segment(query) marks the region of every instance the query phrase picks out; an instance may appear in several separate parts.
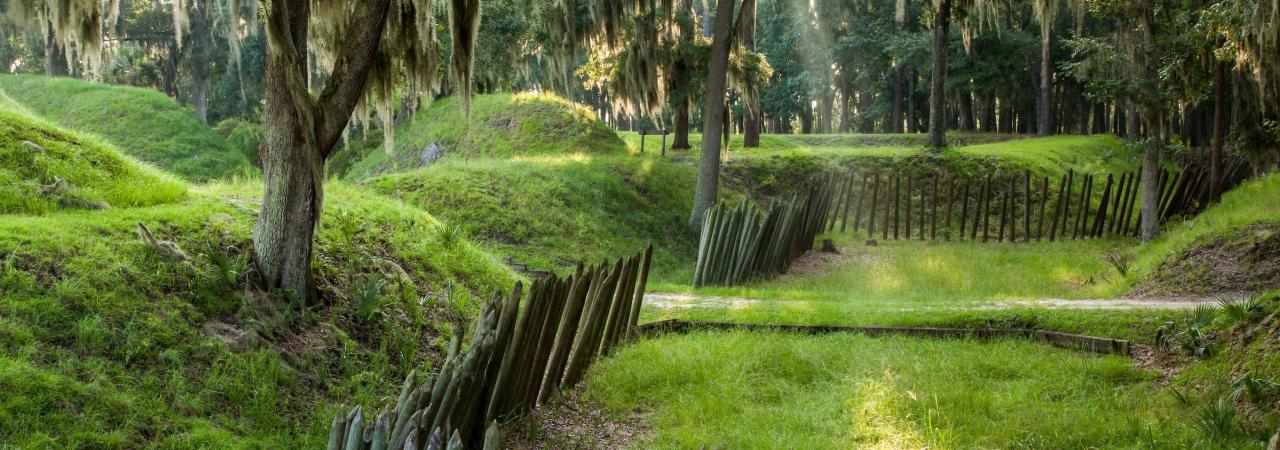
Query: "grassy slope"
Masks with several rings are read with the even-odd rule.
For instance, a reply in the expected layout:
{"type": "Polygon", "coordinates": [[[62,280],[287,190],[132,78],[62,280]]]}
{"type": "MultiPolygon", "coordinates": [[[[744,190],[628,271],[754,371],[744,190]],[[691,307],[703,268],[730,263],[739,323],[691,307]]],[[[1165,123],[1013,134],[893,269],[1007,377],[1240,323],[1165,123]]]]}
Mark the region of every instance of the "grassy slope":
{"type": "Polygon", "coordinates": [[[658,337],[629,346],[592,368],[587,387],[588,395],[618,414],[628,414],[639,406],[654,429],[642,439],[646,448],[1184,448],[1197,438],[1178,420],[1170,395],[1151,396],[1153,375],[1135,367],[1125,358],[1092,356],[1019,341],[986,342],[841,335],[813,337],[790,334],[731,332],[658,337]]]}
{"type": "Polygon", "coordinates": [[[308,306],[244,291],[248,278],[233,260],[246,264],[260,181],[204,186],[171,203],[100,211],[55,211],[42,216],[0,215],[0,393],[0,441],[17,447],[128,448],[151,444],[167,448],[219,447],[314,448],[323,445],[330,419],[339,402],[384,403],[409,370],[425,368],[437,360],[448,318],[473,312],[480,302],[466,300],[509,286],[513,276],[490,256],[440,227],[424,211],[337,183],[327,186],[325,214],[318,232],[316,269],[325,302],[308,306]],[[134,236],[137,222],[145,222],[162,239],[172,239],[192,257],[190,264],[164,261],[134,236]],[[261,335],[247,351],[233,351],[201,330],[212,319],[261,335]],[[376,302],[361,302],[360,291],[372,288],[376,302]],[[459,286],[457,295],[445,299],[448,284],[459,286]]]}
{"type": "Polygon", "coordinates": [[[1136,253],[1135,269],[1138,275],[1145,275],[1158,268],[1160,263],[1171,256],[1200,244],[1231,235],[1249,225],[1260,223],[1279,224],[1280,218],[1280,174],[1273,174],[1249,181],[1223,195],[1222,201],[1193,218],[1168,225],[1161,236],[1154,241],[1141,247],[1136,253]]]}
{"type": "Polygon", "coordinates": [[[372,190],[421,206],[476,237],[494,251],[536,268],[566,270],[579,261],[592,261],[634,252],[651,242],[655,245],[654,278],[679,278],[686,275],[696,244],[685,226],[696,176],[692,168],[651,158],[570,154],[557,156],[518,157],[507,160],[483,159],[476,160],[448,159],[419,170],[375,178],[366,183],[372,190]]]}
{"type": "Polygon", "coordinates": [[[393,151],[387,154],[379,138],[366,143],[355,143],[336,155],[332,171],[353,179],[418,167],[422,150],[432,142],[442,142],[446,155],[470,158],[505,158],[515,156],[551,155],[568,153],[615,154],[624,153],[625,145],[586,108],[550,94],[540,95],[522,93],[481,95],[473,98],[469,121],[463,117],[460,101],[454,96],[437,101],[396,128],[393,151]]]}
{"type": "Polygon", "coordinates": [[[243,170],[248,164],[247,159],[233,148],[219,135],[163,94],[149,89],[107,85],[68,78],[52,78],[35,76],[1,75],[0,87],[15,100],[34,112],[63,127],[81,132],[94,134],[127,154],[192,180],[201,181],[222,177],[243,170]]]}
{"type": "Polygon", "coordinates": [[[41,214],[67,208],[83,207],[96,202],[104,202],[111,207],[129,207],[173,202],[185,194],[186,188],[171,176],[121,155],[109,146],[94,139],[65,131],[31,116],[0,92],[0,214],[41,214]],[[58,178],[70,184],[70,190],[44,195],[39,194],[40,185],[52,185],[58,178]]]}

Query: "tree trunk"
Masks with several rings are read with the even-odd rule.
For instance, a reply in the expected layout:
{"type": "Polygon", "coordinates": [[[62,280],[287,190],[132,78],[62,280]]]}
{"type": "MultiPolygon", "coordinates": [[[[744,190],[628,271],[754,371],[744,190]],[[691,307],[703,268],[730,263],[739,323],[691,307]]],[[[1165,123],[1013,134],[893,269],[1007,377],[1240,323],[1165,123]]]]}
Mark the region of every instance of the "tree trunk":
{"type": "Polygon", "coordinates": [[[1054,134],[1053,119],[1054,110],[1052,100],[1053,81],[1052,77],[1051,40],[1050,25],[1042,25],[1039,91],[1039,96],[1037,120],[1037,136],[1047,136],[1054,134]]]}
{"type": "Polygon", "coordinates": [[[207,76],[193,76],[194,91],[193,96],[193,101],[195,108],[195,113],[198,119],[203,123],[208,124],[208,107],[209,85],[209,80],[207,76]]]}
{"type": "Polygon", "coordinates": [[[937,148],[945,147],[946,143],[945,136],[945,83],[949,45],[949,28],[951,16],[951,0],[938,0],[935,14],[932,40],[933,56],[933,65],[931,79],[929,127],[929,146],[937,148]]]}
{"type": "Polygon", "coordinates": [[[850,114],[851,108],[849,103],[851,96],[850,91],[853,89],[849,86],[845,86],[841,91],[840,107],[839,112],[839,133],[847,133],[851,131],[850,114]]]}
{"type": "Polygon", "coordinates": [[[974,120],[972,94],[967,87],[961,89],[959,97],[959,113],[958,128],[963,131],[972,131],[975,129],[974,120]]]}
{"type": "Polygon", "coordinates": [[[686,97],[674,111],[674,137],[671,149],[691,149],[689,141],[690,123],[689,101],[686,97]]]}
{"type": "Polygon", "coordinates": [[[802,105],[799,112],[801,125],[801,134],[810,134],[814,132],[814,120],[813,109],[810,102],[806,101],[802,105]]]}
{"type": "Polygon", "coordinates": [[[209,4],[202,2],[192,6],[189,12],[191,27],[189,38],[190,55],[187,59],[192,77],[193,87],[192,100],[197,118],[208,125],[208,106],[209,86],[211,75],[211,59],[210,50],[213,46],[212,24],[209,19],[209,4]]]}
{"type": "Polygon", "coordinates": [[[824,83],[818,102],[819,103],[818,120],[816,128],[816,133],[825,134],[829,134],[832,130],[833,106],[835,98],[834,91],[829,87],[829,83],[824,83]]]}
{"type": "Polygon", "coordinates": [[[916,106],[915,97],[917,74],[913,68],[909,67],[906,71],[907,81],[907,89],[905,99],[907,107],[907,118],[906,133],[912,133],[918,132],[919,119],[916,106]]]}
{"type": "MultiPolygon", "coordinates": [[[[741,119],[743,138],[743,148],[754,148],[759,147],[761,126],[760,121],[760,111],[759,90],[755,85],[743,93],[744,109],[741,119]]],[[[749,50],[755,51],[756,1],[748,0],[743,2],[741,13],[744,24],[741,37],[743,46],[749,50]]]]}
{"type": "Polygon", "coordinates": [[[255,252],[259,268],[268,286],[282,289],[302,298],[312,298],[315,294],[310,278],[311,252],[314,231],[318,221],[323,197],[324,161],[313,135],[314,124],[302,119],[311,116],[312,111],[304,110],[295,97],[306,93],[302,86],[291,87],[291,83],[301,84],[308,78],[306,54],[307,24],[309,20],[309,2],[295,0],[291,6],[279,0],[268,13],[283,26],[273,32],[292,39],[292,48],[277,48],[278,43],[273,41],[269,48],[264,85],[264,151],[261,155],[265,188],[260,214],[253,231],[255,252]]]}
{"type": "Polygon", "coordinates": [[[731,30],[735,0],[717,0],[714,34],[708,67],[708,75],[704,97],[703,124],[703,135],[699,165],[699,172],[693,205],[688,223],[692,232],[697,233],[701,227],[703,212],[714,204],[718,196],[718,178],[720,167],[720,153],[719,149],[721,124],[725,116],[725,93],[731,30]]]}
{"type": "Polygon", "coordinates": [[[310,275],[312,238],[322,210],[325,159],[336,145],[364,89],[384,27],[389,0],[369,1],[348,18],[348,37],[337,50],[333,71],[320,97],[314,100],[306,90],[309,0],[274,0],[267,16],[268,40],[267,70],[265,79],[264,148],[261,157],[265,188],[259,217],[253,228],[254,248],[258,269],[269,288],[284,290],[294,296],[312,300],[316,294],[310,275]]]}
{"type": "Polygon", "coordinates": [[[67,58],[64,47],[55,41],[51,23],[49,23],[45,36],[45,75],[50,77],[69,76],[69,70],[67,58]]]}
{"type": "Polygon", "coordinates": [[[1223,174],[1223,154],[1228,122],[1227,87],[1227,64],[1222,61],[1218,61],[1216,66],[1214,88],[1215,98],[1213,142],[1210,157],[1210,199],[1215,202],[1219,200],[1222,192],[1223,174]]]}
{"type": "Polygon", "coordinates": [[[904,129],[903,124],[903,116],[904,112],[903,103],[903,67],[898,67],[893,69],[893,94],[894,96],[892,110],[890,118],[890,124],[888,131],[892,133],[902,133],[904,129]]]}

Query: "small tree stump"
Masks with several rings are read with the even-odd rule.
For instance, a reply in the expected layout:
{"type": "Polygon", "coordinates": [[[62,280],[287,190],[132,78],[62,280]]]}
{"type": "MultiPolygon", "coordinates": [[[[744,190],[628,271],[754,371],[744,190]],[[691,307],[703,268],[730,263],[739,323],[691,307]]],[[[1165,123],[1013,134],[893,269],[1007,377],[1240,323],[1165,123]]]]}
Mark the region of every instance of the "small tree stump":
{"type": "Polygon", "coordinates": [[[831,239],[823,239],[821,251],[827,253],[839,253],[838,249],[835,246],[831,239]]]}

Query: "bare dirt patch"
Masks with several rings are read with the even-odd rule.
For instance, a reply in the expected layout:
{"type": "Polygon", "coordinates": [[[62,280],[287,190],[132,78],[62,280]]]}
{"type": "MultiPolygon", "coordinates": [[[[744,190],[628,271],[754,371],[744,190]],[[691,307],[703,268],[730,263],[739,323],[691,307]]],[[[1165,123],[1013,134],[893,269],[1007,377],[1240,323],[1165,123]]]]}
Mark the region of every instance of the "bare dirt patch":
{"type": "Polygon", "coordinates": [[[1168,258],[1135,288],[1135,292],[1142,294],[1181,293],[1211,293],[1235,291],[1262,292],[1280,287],[1280,223],[1259,223],[1244,227],[1229,235],[1218,237],[1201,242],[1168,258]]]}
{"type": "Polygon", "coordinates": [[[579,399],[576,391],[560,399],[558,403],[543,406],[522,419],[503,426],[508,449],[621,449],[631,447],[643,430],[641,414],[637,411],[631,414],[624,420],[617,420],[596,404],[579,399]]]}
{"type": "Polygon", "coordinates": [[[1160,374],[1160,378],[1156,382],[1157,386],[1162,387],[1168,384],[1169,380],[1180,373],[1191,364],[1194,360],[1184,355],[1162,352],[1150,346],[1134,343],[1130,343],[1131,357],[1135,364],[1142,368],[1154,371],[1160,374]]]}

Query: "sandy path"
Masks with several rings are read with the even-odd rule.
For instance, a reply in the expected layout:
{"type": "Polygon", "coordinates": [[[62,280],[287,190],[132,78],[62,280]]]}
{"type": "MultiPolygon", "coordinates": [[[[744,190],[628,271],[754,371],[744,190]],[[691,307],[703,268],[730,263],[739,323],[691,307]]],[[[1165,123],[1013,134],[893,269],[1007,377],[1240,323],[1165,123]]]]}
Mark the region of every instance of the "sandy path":
{"type": "MultiPolygon", "coordinates": [[[[1239,300],[1249,297],[1245,294],[1229,293],[1203,296],[1159,296],[1125,297],[1102,299],[1071,299],[1049,298],[1030,300],[966,301],[958,305],[922,305],[918,307],[904,307],[903,310],[922,309],[950,309],[973,310],[1004,309],[1018,307],[1032,307],[1052,309],[1094,309],[1113,310],[1136,309],[1190,309],[1202,305],[1215,305],[1224,300],[1239,300]]],[[[645,306],[661,309],[717,308],[740,309],[773,302],[769,300],[751,298],[710,296],[685,293],[670,293],[652,292],[645,294],[645,306]]],[[[796,302],[794,299],[783,302],[796,302]]]]}

